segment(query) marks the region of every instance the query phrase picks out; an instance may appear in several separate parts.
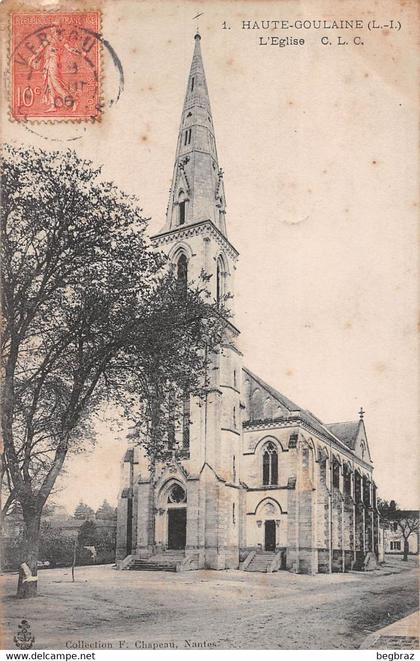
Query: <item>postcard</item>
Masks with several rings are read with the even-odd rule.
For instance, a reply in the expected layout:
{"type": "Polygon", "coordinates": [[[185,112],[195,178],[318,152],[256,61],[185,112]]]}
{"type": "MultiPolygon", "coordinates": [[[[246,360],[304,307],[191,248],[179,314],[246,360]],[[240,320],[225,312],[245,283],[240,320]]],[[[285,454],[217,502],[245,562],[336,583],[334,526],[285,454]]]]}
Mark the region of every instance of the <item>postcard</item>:
{"type": "Polygon", "coordinates": [[[418,14],[416,1],[252,0],[91,0],[5,0],[1,6],[2,142],[2,389],[1,648],[9,651],[64,650],[80,659],[162,650],[388,650],[418,650],[419,489],[417,292],[418,158],[418,14]]]}

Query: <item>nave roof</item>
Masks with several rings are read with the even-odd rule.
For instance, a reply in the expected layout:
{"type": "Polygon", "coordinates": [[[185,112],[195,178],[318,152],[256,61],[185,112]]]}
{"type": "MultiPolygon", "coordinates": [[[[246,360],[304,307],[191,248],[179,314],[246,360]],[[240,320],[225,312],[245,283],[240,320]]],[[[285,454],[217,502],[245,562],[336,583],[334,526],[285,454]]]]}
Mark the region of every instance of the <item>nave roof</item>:
{"type": "MultiPolygon", "coordinates": [[[[276,389],[268,384],[252,372],[247,368],[243,368],[244,374],[251,378],[261,389],[265,391],[277,402],[290,413],[298,416],[315,431],[338,445],[350,450],[359,457],[358,446],[358,440],[362,436],[366,438],[366,434],[363,421],[360,419],[355,421],[332,423],[324,423],[310,411],[299,406],[276,389]]],[[[253,398],[251,396],[247,406],[248,416],[248,422],[262,418],[254,408],[253,398]]],[[[368,449],[369,460],[371,461],[370,454],[368,449]]]]}

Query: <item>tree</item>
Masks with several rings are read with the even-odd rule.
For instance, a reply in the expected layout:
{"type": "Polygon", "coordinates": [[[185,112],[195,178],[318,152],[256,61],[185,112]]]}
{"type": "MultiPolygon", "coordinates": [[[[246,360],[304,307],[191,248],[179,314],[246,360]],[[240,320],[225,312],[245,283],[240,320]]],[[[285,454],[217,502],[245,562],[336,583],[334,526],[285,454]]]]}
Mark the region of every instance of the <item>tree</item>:
{"type": "Polygon", "coordinates": [[[130,437],[137,438],[151,461],[166,460],[169,454],[178,454],[182,448],[174,439],[175,427],[184,421],[184,412],[182,404],[187,397],[194,396],[201,398],[206,395],[213,379],[211,374],[218,369],[217,362],[218,351],[223,342],[228,343],[226,332],[229,314],[208,301],[209,296],[206,285],[208,278],[203,273],[201,283],[194,288],[185,289],[170,272],[159,284],[151,298],[147,316],[140,327],[132,327],[130,340],[126,349],[127,371],[119,376],[123,378],[121,392],[126,414],[136,425],[130,437]]]}
{"type": "Polygon", "coordinates": [[[77,543],[79,564],[90,563],[93,559],[99,563],[115,561],[116,536],[116,528],[106,529],[100,527],[93,521],[85,521],[82,525],[79,530],[77,543]]]}
{"type": "Polygon", "coordinates": [[[17,534],[10,537],[2,534],[1,538],[2,554],[2,570],[9,570],[11,569],[16,570],[24,559],[23,554],[23,531],[19,531],[17,534]]]}
{"type": "Polygon", "coordinates": [[[78,537],[78,543],[79,547],[86,545],[93,546],[96,544],[97,538],[97,529],[96,525],[94,521],[85,521],[81,526],[79,530],[78,537]]]}
{"type": "Polygon", "coordinates": [[[74,518],[84,520],[82,519],[87,519],[93,516],[94,514],[94,510],[90,507],[87,505],[81,500],[75,509],[74,514],[74,518]]]}
{"type": "MultiPolygon", "coordinates": [[[[40,521],[43,507],[70,451],[81,451],[93,438],[91,419],[110,396],[108,375],[115,370],[131,324],[137,324],[143,315],[145,302],[156,282],[163,258],[150,249],[144,233],[146,225],[136,198],[125,195],[112,184],[100,180],[100,170],[71,152],[47,152],[30,148],[5,146],[1,181],[2,201],[1,231],[2,235],[2,308],[4,320],[2,342],[3,382],[1,403],[3,441],[2,472],[10,481],[10,495],[21,503],[25,526],[24,556],[33,576],[37,573],[40,521]]],[[[36,594],[37,581],[24,581],[20,575],[18,597],[26,597],[36,594]]]]}
{"type": "Polygon", "coordinates": [[[378,499],[378,510],[385,528],[390,529],[393,523],[396,527],[396,531],[400,531],[403,541],[403,560],[408,561],[409,545],[409,539],[410,535],[419,533],[419,512],[410,510],[401,510],[398,505],[394,500],[389,501],[378,499]]]}
{"type": "MultiPolygon", "coordinates": [[[[125,414],[135,424],[130,435],[132,440],[142,446],[149,461],[152,485],[155,480],[157,462],[168,462],[179,458],[185,449],[182,443],[186,428],[190,423],[188,409],[185,405],[193,396],[200,405],[205,404],[209,390],[216,384],[215,375],[219,368],[219,356],[224,347],[233,345],[236,330],[230,323],[230,313],[227,307],[227,295],[220,305],[211,300],[208,285],[210,276],[202,272],[199,283],[192,287],[186,287],[185,282],[174,277],[173,271],[169,271],[166,277],[162,279],[152,296],[147,316],[141,326],[132,327],[131,341],[126,350],[127,366],[121,391],[125,414]]],[[[154,496],[151,488],[149,504],[149,528],[154,544],[154,496]]]]}
{"type": "Polygon", "coordinates": [[[63,534],[62,530],[58,527],[53,526],[49,523],[44,521],[41,523],[40,534],[39,559],[49,561],[52,566],[60,565],[63,566],[70,566],[73,555],[74,540],[67,535],[63,534]]]}
{"type": "Polygon", "coordinates": [[[96,512],[96,518],[106,520],[116,520],[116,510],[110,505],[106,499],[105,499],[101,505],[96,512]]]}
{"type": "Polygon", "coordinates": [[[403,538],[403,560],[408,561],[409,545],[409,537],[413,534],[419,534],[419,511],[401,510],[397,510],[394,515],[394,519],[398,524],[399,529],[403,538]]]}
{"type": "Polygon", "coordinates": [[[382,520],[385,524],[391,520],[394,513],[399,509],[397,504],[394,500],[388,501],[378,498],[377,504],[377,508],[382,520]]]}
{"type": "MultiPolygon", "coordinates": [[[[165,268],[166,259],[151,248],[145,237],[146,223],[136,198],[124,194],[111,183],[100,180],[100,170],[70,151],[63,153],[5,146],[2,177],[2,304],[4,323],[2,342],[3,386],[1,395],[4,473],[10,478],[10,492],[21,505],[24,522],[24,557],[33,577],[37,572],[41,513],[69,452],[82,452],[94,439],[92,420],[112,398],[124,406],[124,412],[135,422],[135,431],[152,463],[176,455],[175,430],[180,421],[189,424],[183,403],[191,396],[204,398],[211,383],[211,370],[217,368],[217,352],[232,334],[225,308],[210,300],[206,285],[208,278],[204,273],[198,284],[190,287],[176,279],[173,270],[165,268]]],[[[37,581],[25,581],[21,571],[18,584],[18,597],[36,595],[37,581]]]]}
{"type": "Polygon", "coordinates": [[[86,520],[81,526],[78,533],[77,546],[79,564],[85,564],[90,561],[93,556],[96,560],[96,550],[98,538],[97,527],[94,521],[86,520]]]}
{"type": "Polygon", "coordinates": [[[102,554],[102,557],[109,558],[113,561],[115,560],[116,540],[116,529],[110,530],[105,529],[103,530],[99,529],[97,532],[97,540],[96,545],[98,550],[98,554],[102,554]]]}

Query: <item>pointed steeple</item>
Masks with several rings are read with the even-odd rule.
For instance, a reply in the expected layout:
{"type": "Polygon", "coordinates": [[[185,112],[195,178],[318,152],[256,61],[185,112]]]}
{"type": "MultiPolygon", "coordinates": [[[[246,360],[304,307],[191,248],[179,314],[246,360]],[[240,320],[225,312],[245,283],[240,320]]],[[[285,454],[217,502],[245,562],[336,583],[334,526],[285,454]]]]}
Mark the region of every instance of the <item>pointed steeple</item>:
{"type": "Polygon", "coordinates": [[[198,32],[194,38],[195,44],[181,119],[176,152],[172,181],[164,231],[170,231],[182,225],[189,225],[210,220],[222,234],[226,237],[225,212],[225,198],[223,180],[223,171],[219,168],[211,109],[201,51],[201,37],[198,32]]]}

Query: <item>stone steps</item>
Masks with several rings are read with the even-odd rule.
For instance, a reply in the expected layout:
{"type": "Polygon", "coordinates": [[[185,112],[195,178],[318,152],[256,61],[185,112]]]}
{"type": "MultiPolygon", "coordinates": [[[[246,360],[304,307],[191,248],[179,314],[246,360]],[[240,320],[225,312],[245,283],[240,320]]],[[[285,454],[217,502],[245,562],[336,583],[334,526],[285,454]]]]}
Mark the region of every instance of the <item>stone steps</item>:
{"type": "Polygon", "coordinates": [[[130,565],[129,570],[134,571],[159,571],[176,572],[176,562],[170,563],[151,562],[146,560],[136,560],[130,565]]]}
{"type": "Polygon", "coordinates": [[[274,559],[276,554],[273,552],[261,552],[257,553],[246,568],[245,571],[266,573],[269,567],[274,559]]]}
{"type": "Polygon", "coordinates": [[[186,557],[184,552],[169,551],[167,552],[161,552],[155,555],[153,555],[147,558],[134,559],[129,568],[130,570],[139,571],[161,571],[176,572],[177,565],[186,557]]]}

